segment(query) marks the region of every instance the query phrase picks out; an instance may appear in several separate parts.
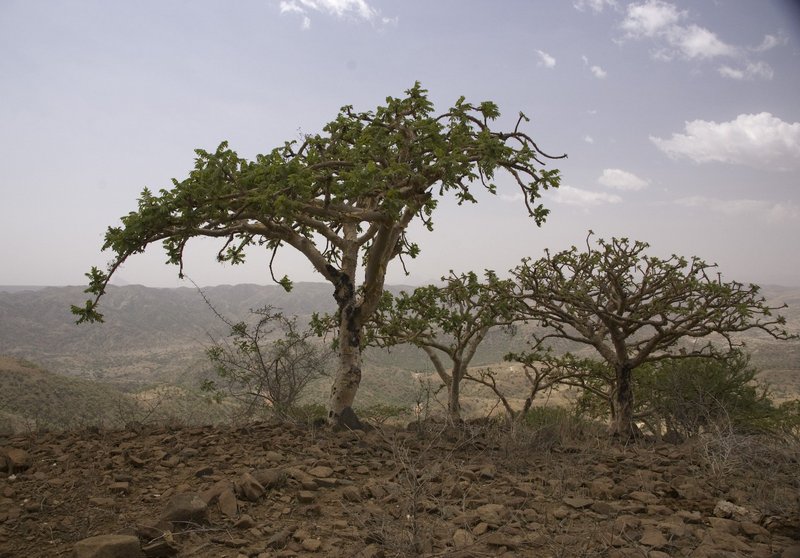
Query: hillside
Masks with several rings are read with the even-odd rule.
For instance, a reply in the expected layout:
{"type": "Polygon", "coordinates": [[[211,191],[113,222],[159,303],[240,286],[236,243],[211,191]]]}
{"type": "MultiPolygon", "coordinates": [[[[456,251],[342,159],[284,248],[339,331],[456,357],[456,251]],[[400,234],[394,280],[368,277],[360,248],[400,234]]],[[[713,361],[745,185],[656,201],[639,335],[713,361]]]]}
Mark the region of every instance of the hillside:
{"type": "MultiPolygon", "coordinates": [[[[194,288],[158,289],[137,286],[111,287],[102,303],[105,323],[76,326],[68,307],[85,299],[82,287],[49,287],[36,290],[20,288],[9,292],[0,287],[0,353],[32,361],[57,374],[108,381],[124,391],[139,391],[150,386],[166,383],[196,389],[202,379],[210,374],[204,351],[212,336],[219,337],[226,333],[226,326],[218,320],[194,288]]],[[[288,294],[278,286],[241,285],[204,288],[204,293],[220,313],[234,320],[247,319],[249,309],[269,304],[303,320],[315,312],[333,310],[333,303],[329,285],[322,283],[300,283],[288,294]]],[[[358,401],[363,405],[378,401],[409,405],[420,395],[419,373],[428,374],[432,369],[426,355],[417,349],[400,346],[389,351],[371,350],[366,352],[364,382],[358,401]]],[[[766,336],[757,333],[743,337],[763,378],[772,384],[774,392],[779,401],[800,395],[800,342],[777,342],[766,336]]],[[[495,331],[485,340],[473,362],[473,366],[485,366],[500,362],[504,354],[513,349],[517,350],[525,343],[526,330],[523,325],[514,337],[495,331]]],[[[800,331],[800,289],[769,286],[762,289],[766,298],[774,305],[786,303],[790,306],[783,311],[790,330],[800,331]]],[[[323,399],[327,386],[321,385],[315,388],[316,399],[323,399]]]]}

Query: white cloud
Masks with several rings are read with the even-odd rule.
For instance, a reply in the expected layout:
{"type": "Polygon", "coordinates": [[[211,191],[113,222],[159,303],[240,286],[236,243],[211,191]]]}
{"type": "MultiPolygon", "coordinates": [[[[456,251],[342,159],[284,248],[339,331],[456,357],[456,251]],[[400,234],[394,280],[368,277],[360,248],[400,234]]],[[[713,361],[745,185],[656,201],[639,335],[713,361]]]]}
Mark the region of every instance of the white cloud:
{"type": "Polygon", "coordinates": [[[784,45],[788,43],[788,37],[787,37],[781,33],[777,36],[769,34],[766,35],[759,46],[750,49],[756,52],[764,52],[772,49],[779,45],[784,45]]]}
{"type": "Polygon", "coordinates": [[[628,191],[637,191],[647,188],[649,182],[639,177],[632,173],[619,169],[604,169],[601,176],[598,178],[598,182],[605,186],[619,190],[628,191]]]}
{"type": "Polygon", "coordinates": [[[536,50],[539,57],[538,65],[543,66],[547,68],[552,68],[556,65],[556,61],[554,57],[545,52],[541,50],[536,50]]]}
{"type": "Polygon", "coordinates": [[[583,139],[586,143],[592,144],[594,143],[594,139],[593,137],[589,135],[585,135],[583,139]]]}
{"type": "Polygon", "coordinates": [[[662,151],[673,158],[686,157],[700,163],[712,161],[746,165],[759,168],[785,170],[800,167],[800,122],[787,123],[767,112],[756,114],[740,114],[735,120],[719,123],[701,120],[696,120],[685,123],[685,134],[673,134],[671,138],[665,139],[650,136],[651,141],[662,151]]]}
{"type": "MultiPolygon", "coordinates": [[[[279,4],[280,13],[295,13],[303,16],[302,23],[302,29],[308,29],[311,25],[311,20],[309,16],[310,12],[317,12],[342,18],[348,17],[370,21],[378,21],[378,11],[370,5],[367,0],[281,0],[279,4]]],[[[386,18],[379,18],[384,23],[393,21],[386,18]]]]}
{"type": "Polygon", "coordinates": [[[763,200],[741,199],[725,200],[700,196],[694,196],[676,200],[675,204],[691,208],[699,208],[730,217],[738,218],[747,216],[754,217],[770,222],[780,222],[800,219],[800,206],[792,202],[775,202],[763,200]]]}
{"type": "Polygon", "coordinates": [[[627,8],[627,15],[620,26],[632,37],[655,37],[667,31],[687,15],[687,11],[679,11],[676,6],[660,0],[650,0],[641,4],[629,4],[627,8]]]}
{"type": "Polygon", "coordinates": [[[694,24],[685,25],[680,23],[688,17],[688,11],[678,9],[675,5],[661,0],[649,0],[638,4],[628,4],[626,16],[620,25],[628,37],[638,39],[647,38],[663,42],[666,46],[656,49],[653,55],[656,59],[669,60],[679,55],[687,59],[703,59],[721,56],[734,56],[739,52],[737,48],[722,41],[712,31],[694,24]]]}
{"type": "Polygon", "coordinates": [[[569,186],[561,186],[556,190],[548,192],[547,196],[552,199],[555,203],[582,207],[586,207],[618,203],[622,201],[621,197],[617,195],[600,192],[594,192],[569,186]]]}
{"type": "Polygon", "coordinates": [[[616,0],[574,0],[573,6],[580,11],[584,11],[588,8],[597,13],[602,12],[605,8],[607,6],[614,9],[617,5],[616,0]]]}
{"type": "Polygon", "coordinates": [[[600,67],[601,66],[593,65],[590,69],[592,73],[595,77],[599,79],[603,79],[607,76],[607,72],[600,67]]]}
{"type": "Polygon", "coordinates": [[[718,72],[724,77],[739,80],[751,80],[757,78],[771,80],[774,76],[774,72],[771,66],[765,62],[758,62],[754,63],[747,63],[744,68],[735,68],[725,65],[718,68],[718,72]]]}

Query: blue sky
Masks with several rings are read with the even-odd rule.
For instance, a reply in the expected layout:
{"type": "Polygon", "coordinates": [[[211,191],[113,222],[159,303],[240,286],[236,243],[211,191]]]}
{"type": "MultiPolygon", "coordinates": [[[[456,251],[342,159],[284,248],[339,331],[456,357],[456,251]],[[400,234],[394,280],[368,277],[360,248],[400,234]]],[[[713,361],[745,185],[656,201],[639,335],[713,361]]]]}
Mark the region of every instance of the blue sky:
{"type": "MultiPolygon", "coordinates": [[[[277,0],[139,2],[0,0],[0,259],[0,284],[81,284],[90,265],[103,265],[112,255],[99,253],[105,228],[132,209],[143,186],[158,189],[186,176],[197,148],[212,149],[224,139],[244,157],[253,157],[303,133],[319,131],[346,103],[367,111],[420,80],[442,112],[462,95],[473,101],[494,100],[503,112],[499,125],[512,127],[519,110],[531,117],[527,130],[545,151],[570,156],[554,165],[562,170],[563,187],[544,198],[552,213],[541,229],[532,224],[510,182],[501,180],[498,197],[483,195],[474,207],[439,206],[434,233],[412,228],[423,254],[409,266],[410,277],[393,267],[389,280],[395,283],[424,283],[453,270],[509,269],[523,257],[582,243],[589,228],[602,237],[622,236],[650,242],[654,254],[698,255],[719,265],[725,279],[800,287],[800,10],[792,0],[719,0],[703,2],[640,0],[467,1],[277,0]]],[[[215,243],[201,240],[191,246],[186,272],[200,284],[268,282],[265,254],[253,253],[248,264],[233,269],[214,263],[215,243]]],[[[124,282],[160,286],[183,286],[158,247],[131,260],[118,275],[124,282]]],[[[301,258],[287,251],[279,257],[277,272],[299,280],[321,280],[301,258]]]]}

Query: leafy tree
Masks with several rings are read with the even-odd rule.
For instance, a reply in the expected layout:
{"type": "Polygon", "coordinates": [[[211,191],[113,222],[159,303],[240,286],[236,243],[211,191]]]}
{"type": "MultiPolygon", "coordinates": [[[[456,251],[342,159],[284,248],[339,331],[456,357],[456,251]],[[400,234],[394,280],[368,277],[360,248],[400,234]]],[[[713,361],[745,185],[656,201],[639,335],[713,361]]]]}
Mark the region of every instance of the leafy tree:
{"type": "Polygon", "coordinates": [[[647,363],[661,360],[689,358],[705,355],[718,358],[740,344],[731,334],[757,328],[777,339],[794,338],[784,328],[785,318],[773,315],[773,310],[759,294],[759,286],[733,282],[725,283],[709,274],[716,267],[696,257],[688,259],[674,255],[665,259],[647,255],[648,244],[640,241],[632,242],[625,238],[590,243],[591,230],[582,253],[576,247],[554,254],[547,251],[544,257],[536,261],[526,260],[512,272],[517,283],[517,296],[523,315],[545,328],[534,334],[534,351],[545,347],[548,339],[565,339],[594,348],[613,373],[611,379],[612,431],[616,436],[629,437],[635,434],[634,412],[633,371],[647,363]],[[724,346],[724,351],[714,342],[713,333],[724,346]],[[681,343],[682,340],[694,340],[692,344],[681,343]]]}
{"type": "MultiPolygon", "coordinates": [[[[220,315],[206,299],[214,312],[229,328],[229,340],[216,341],[206,352],[223,384],[223,388],[234,398],[245,403],[249,414],[259,405],[266,405],[280,415],[285,415],[295,406],[303,392],[311,382],[325,376],[329,354],[324,348],[310,340],[316,335],[310,330],[302,331],[298,326],[296,317],[290,318],[268,306],[250,312],[258,319],[252,327],[243,321],[235,323],[220,315]]],[[[208,380],[202,385],[205,391],[218,392],[221,388],[214,380],[208,380]]]]}
{"type": "Polygon", "coordinates": [[[500,280],[493,271],[485,271],[485,281],[481,282],[474,272],[458,275],[451,271],[449,276],[442,277],[443,286],[431,285],[418,288],[411,293],[403,291],[396,297],[387,292],[371,323],[370,339],[375,345],[385,347],[406,343],[419,347],[427,354],[448,392],[448,414],[453,421],[460,421],[460,383],[466,376],[468,367],[478,347],[492,328],[500,326],[510,326],[515,319],[508,295],[511,288],[510,280],[500,280]]]}
{"type": "MultiPolygon", "coordinates": [[[[416,257],[420,248],[407,237],[407,226],[417,217],[432,231],[434,210],[444,194],[452,194],[459,203],[476,201],[472,193],[477,181],[492,194],[497,190],[493,181],[496,171],[505,170],[521,190],[528,213],[540,225],[548,211],[537,202],[543,189],[559,186],[559,171],[542,169],[546,155],[520,127],[527,119],[521,112],[513,131],[494,131],[490,124],[500,113],[492,101],[474,105],[460,98],[451,109],[436,115],[424,89],[417,83],[401,98],[390,98],[373,112],[355,112],[350,105],[342,108],[337,118],[325,126],[322,134],[309,135],[301,142],[288,142],[251,162],[240,157],[224,142],[213,152],[198,150],[194,169],[184,181],[173,180],[173,188],[154,194],[146,188],[139,199],[138,208],[122,218],[122,225],[108,228],[103,247],[115,253],[107,269],[91,268],[88,291],[94,296],[81,307],[72,307],[80,322],[101,320],[97,305],[114,273],[129,258],[156,242],[163,242],[170,263],[182,266],[185,245],[194,237],[215,237],[225,240],[217,259],[234,264],[243,263],[247,247],[256,246],[271,252],[270,273],[278,250],[288,245],[301,253],[332,286],[338,309],[339,366],[332,385],[329,406],[329,422],[359,424],[351,408],[361,380],[362,328],[380,303],[388,263],[395,258],[416,257]]],[[[285,276],[277,282],[289,290],[292,281],[285,276]]]]}

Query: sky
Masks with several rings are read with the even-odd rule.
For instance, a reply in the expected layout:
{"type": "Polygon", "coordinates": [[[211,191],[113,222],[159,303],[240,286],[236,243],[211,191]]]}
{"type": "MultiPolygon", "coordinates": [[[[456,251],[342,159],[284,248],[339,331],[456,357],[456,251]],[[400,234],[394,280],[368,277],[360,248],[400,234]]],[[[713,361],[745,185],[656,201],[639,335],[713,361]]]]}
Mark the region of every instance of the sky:
{"type": "MultiPolygon", "coordinates": [[[[389,283],[424,284],[452,271],[508,270],[524,258],[583,244],[589,229],[602,238],[625,237],[650,243],[653,256],[694,255],[718,264],[725,280],[800,287],[800,2],[789,0],[626,1],[620,0],[264,0],[212,1],[0,0],[0,277],[0,285],[80,285],[91,265],[104,267],[113,254],[100,251],[105,230],[134,208],[142,188],[170,188],[172,178],[184,179],[193,166],[194,148],[213,150],[224,139],[243,157],[253,158],[306,133],[317,133],[345,105],[368,111],[420,81],[441,113],[463,95],[471,102],[495,101],[502,112],[497,128],[512,128],[520,110],[531,119],[525,129],[544,151],[569,157],[547,165],[561,170],[563,186],[542,198],[551,213],[541,228],[533,224],[509,177],[498,178],[498,195],[480,194],[476,205],[439,204],[433,233],[413,224],[410,235],[423,252],[408,264],[408,277],[396,263],[389,269],[389,283]]],[[[232,268],[214,261],[219,243],[205,239],[190,244],[185,272],[200,285],[270,282],[265,253],[251,252],[246,264],[232,268]]],[[[117,282],[162,287],[187,286],[158,245],[130,259],[117,274],[117,282]]],[[[276,260],[276,276],[287,274],[295,281],[322,281],[302,257],[285,249],[276,260]]]]}

